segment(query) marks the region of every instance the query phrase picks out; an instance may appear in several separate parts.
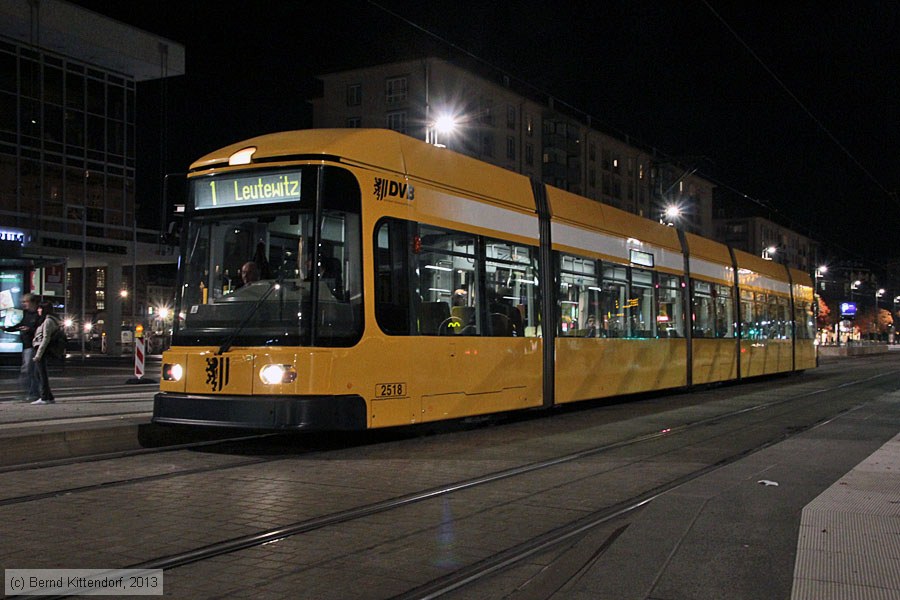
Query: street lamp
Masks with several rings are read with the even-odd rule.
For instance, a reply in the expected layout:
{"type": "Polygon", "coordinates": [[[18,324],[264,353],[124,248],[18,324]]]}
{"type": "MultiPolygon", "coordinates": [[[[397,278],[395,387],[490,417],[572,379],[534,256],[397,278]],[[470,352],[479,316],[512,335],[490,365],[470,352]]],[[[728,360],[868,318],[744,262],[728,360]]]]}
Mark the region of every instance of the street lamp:
{"type": "Polygon", "coordinates": [[[662,212],[659,223],[672,226],[682,217],[682,209],[677,204],[671,204],[666,206],[665,210],[662,212]]]}
{"type": "Polygon", "coordinates": [[[438,147],[446,147],[446,144],[439,143],[439,134],[449,138],[455,131],[457,126],[457,121],[455,116],[449,113],[438,116],[434,121],[432,125],[432,144],[438,147]]]}
{"type": "Polygon", "coordinates": [[[815,271],[816,286],[818,290],[818,280],[824,277],[824,276],[828,271],[827,265],[823,265],[816,268],[815,271]]]}
{"type": "Polygon", "coordinates": [[[762,258],[766,260],[774,260],[774,257],[778,250],[776,246],[772,245],[764,248],[762,254],[762,258]]]}
{"type": "MultiPolygon", "coordinates": [[[[828,271],[827,266],[823,265],[816,268],[814,274],[814,290],[813,305],[816,331],[817,339],[819,332],[819,279],[828,271]]],[[[835,327],[835,333],[837,338],[838,329],[840,320],[839,316],[836,323],[838,323],[835,327]]]]}
{"type": "Polygon", "coordinates": [[[876,337],[879,332],[878,323],[878,299],[885,294],[885,289],[880,287],[875,293],[875,300],[873,320],[873,327],[876,337]]]}

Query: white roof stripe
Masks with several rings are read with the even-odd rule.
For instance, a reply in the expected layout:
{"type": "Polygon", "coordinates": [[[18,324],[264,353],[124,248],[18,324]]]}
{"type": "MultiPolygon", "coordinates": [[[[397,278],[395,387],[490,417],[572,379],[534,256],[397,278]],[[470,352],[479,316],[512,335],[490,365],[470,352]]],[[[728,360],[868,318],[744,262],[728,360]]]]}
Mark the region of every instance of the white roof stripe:
{"type": "Polygon", "coordinates": [[[539,225],[537,215],[518,212],[510,209],[446,194],[439,194],[437,201],[426,206],[420,204],[419,209],[425,213],[429,213],[428,207],[435,207],[437,211],[434,215],[478,227],[488,228],[531,239],[537,244],[539,240],[539,225]]]}
{"type": "Polygon", "coordinates": [[[619,259],[627,265],[630,261],[630,250],[636,250],[653,254],[655,266],[665,268],[679,272],[683,271],[683,259],[680,251],[674,251],[644,242],[634,238],[624,238],[596,231],[592,231],[562,223],[553,222],[551,226],[551,234],[553,243],[583,249],[613,257],[619,259]]]}

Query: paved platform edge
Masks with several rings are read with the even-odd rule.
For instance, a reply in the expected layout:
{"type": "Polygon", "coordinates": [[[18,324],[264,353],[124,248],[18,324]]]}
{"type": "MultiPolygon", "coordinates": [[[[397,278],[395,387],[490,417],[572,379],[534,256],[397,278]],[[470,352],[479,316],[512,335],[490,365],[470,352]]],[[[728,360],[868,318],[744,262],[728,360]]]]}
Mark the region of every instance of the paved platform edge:
{"type": "Polygon", "coordinates": [[[3,451],[0,455],[0,467],[23,466],[32,463],[74,458],[89,455],[135,450],[142,448],[139,435],[141,426],[149,423],[150,419],[149,413],[125,417],[118,415],[103,417],[95,417],[78,424],[46,422],[37,422],[24,429],[0,428],[0,441],[3,451]]]}
{"type": "Polygon", "coordinates": [[[900,598],[900,433],[823,492],[803,509],[797,549],[792,600],[843,598],[887,599],[900,598]]]}

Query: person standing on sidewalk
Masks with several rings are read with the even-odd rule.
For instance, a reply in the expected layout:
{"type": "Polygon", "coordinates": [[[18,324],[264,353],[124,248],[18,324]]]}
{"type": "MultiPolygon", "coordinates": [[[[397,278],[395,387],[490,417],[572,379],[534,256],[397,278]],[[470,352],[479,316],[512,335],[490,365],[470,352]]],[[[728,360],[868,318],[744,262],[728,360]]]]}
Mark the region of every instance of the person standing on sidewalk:
{"type": "Polygon", "coordinates": [[[40,385],[36,370],[36,366],[33,360],[34,355],[33,340],[38,324],[39,318],[36,308],[36,302],[34,296],[30,294],[24,294],[21,299],[21,304],[23,312],[23,319],[15,325],[3,329],[8,332],[18,332],[22,345],[22,361],[20,373],[20,382],[24,390],[26,402],[38,400],[40,392],[40,385]]]}
{"type": "Polygon", "coordinates": [[[56,403],[50,387],[47,366],[47,352],[54,332],[59,329],[59,324],[53,313],[52,303],[44,301],[38,305],[38,313],[40,320],[33,342],[35,350],[34,355],[34,360],[41,385],[40,398],[30,404],[39,405],[56,403]]]}

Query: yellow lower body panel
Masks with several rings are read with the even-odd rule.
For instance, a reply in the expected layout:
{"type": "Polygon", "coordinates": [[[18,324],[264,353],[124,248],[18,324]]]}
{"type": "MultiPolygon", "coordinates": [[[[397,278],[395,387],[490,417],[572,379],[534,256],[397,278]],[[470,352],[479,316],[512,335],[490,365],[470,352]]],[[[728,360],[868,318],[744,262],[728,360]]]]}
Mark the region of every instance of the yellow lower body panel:
{"type": "Polygon", "coordinates": [[[335,388],[343,388],[352,381],[353,392],[363,396],[369,406],[369,427],[387,427],[515,410],[542,405],[541,368],[541,342],[535,338],[485,338],[461,336],[439,336],[435,337],[397,337],[371,338],[353,349],[351,360],[334,362],[335,388]]]}
{"type": "Polygon", "coordinates": [[[816,363],[817,351],[815,346],[813,340],[797,340],[796,345],[796,369],[799,370],[811,369],[817,367],[816,363]]]}
{"type": "Polygon", "coordinates": [[[741,377],[751,377],[791,371],[793,363],[793,353],[791,340],[741,340],[741,377]]]}
{"type": "Polygon", "coordinates": [[[609,339],[583,338],[559,338],[557,342],[555,386],[557,404],[589,399],[636,393],[659,389],[678,388],[686,385],[686,341],[682,339],[609,339]]]}
{"type": "Polygon", "coordinates": [[[732,380],[737,379],[736,339],[696,339],[692,340],[693,360],[692,383],[696,385],[732,380]]]}

